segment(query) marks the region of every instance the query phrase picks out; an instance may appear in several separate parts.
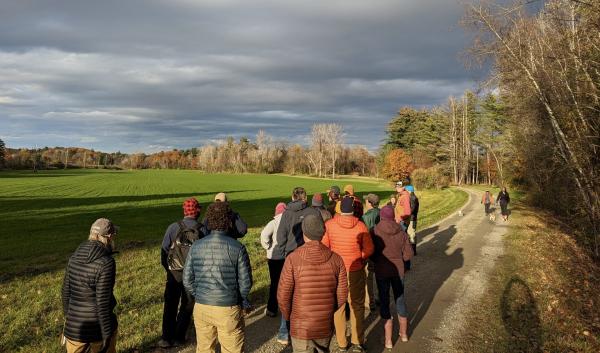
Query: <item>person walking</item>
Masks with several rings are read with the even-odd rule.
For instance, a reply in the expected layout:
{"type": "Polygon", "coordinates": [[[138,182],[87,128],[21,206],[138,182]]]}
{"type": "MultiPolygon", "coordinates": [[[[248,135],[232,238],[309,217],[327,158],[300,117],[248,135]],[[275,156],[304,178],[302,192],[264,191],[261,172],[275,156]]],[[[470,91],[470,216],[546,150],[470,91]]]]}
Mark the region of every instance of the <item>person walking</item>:
{"type": "MultiPolygon", "coordinates": [[[[362,216],[364,212],[362,203],[359,198],[355,196],[353,185],[349,184],[344,187],[343,192],[344,190],[344,194],[342,198],[351,198],[354,202],[353,206],[354,210],[354,213],[353,213],[355,217],[360,219],[362,216]]],[[[339,201],[336,206],[336,213],[341,213],[341,204],[339,201]]]]}
{"type": "MultiPolygon", "coordinates": [[[[244,237],[247,233],[248,227],[246,222],[242,218],[239,214],[229,207],[230,212],[229,217],[231,221],[230,228],[226,231],[229,235],[237,239],[244,237]]],[[[221,191],[220,193],[216,194],[214,198],[214,202],[220,202],[227,203],[230,207],[227,195],[221,191]]],[[[203,223],[205,228],[207,232],[210,232],[211,230],[207,223],[205,218],[202,223],[203,223]]]]}
{"type": "Polygon", "coordinates": [[[393,345],[392,340],[392,331],[393,325],[389,305],[390,298],[389,295],[391,286],[399,320],[399,335],[402,342],[408,342],[408,313],[405,301],[403,280],[404,276],[404,265],[405,261],[409,261],[413,255],[413,252],[406,233],[395,221],[395,213],[392,207],[388,206],[381,209],[380,215],[381,221],[375,226],[373,239],[375,247],[375,251],[372,257],[375,264],[375,270],[380,302],[380,315],[384,323],[385,348],[392,349],[393,345]]]}
{"type": "Polygon", "coordinates": [[[396,222],[402,226],[403,230],[407,230],[410,223],[411,216],[410,199],[410,195],[405,189],[404,185],[402,181],[398,181],[396,184],[396,189],[397,195],[395,207],[395,218],[396,222]]]}
{"type": "Polygon", "coordinates": [[[408,193],[409,191],[410,199],[410,204],[411,214],[410,223],[406,231],[407,231],[408,237],[413,250],[414,255],[418,254],[416,250],[417,246],[417,236],[416,232],[419,208],[420,207],[419,200],[415,193],[414,187],[411,185],[409,185],[405,188],[408,193]]]}
{"type": "MultiPolygon", "coordinates": [[[[341,214],[337,214],[325,224],[326,230],[322,240],[323,244],[342,257],[347,272],[349,293],[348,300],[350,308],[352,351],[359,353],[364,351],[364,322],[366,278],[365,265],[366,261],[374,251],[372,240],[367,227],[364,223],[354,216],[354,198],[346,197],[341,200],[341,214]]],[[[340,350],[345,351],[349,348],[346,333],[346,306],[342,306],[334,315],[334,321],[336,336],[340,350]]]]}
{"type": "Polygon", "coordinates": [[[332,216],[330,212],[324,208],[323,202],[323,198],[321,193],[317,193],[313,195],[311,202],[311,206],[319,211],[322,217],[324,222],[325,222],[332,218],[332,216]]]}
{"type": "MultiPolygon", "coordinates": [[[[274,251],[286,257],[294,251],[298,247],[304,244],[304,240],[301,225],[303,219],[307,216],[311,214],[321,217],[321,213],[316,209],[307,205],[307,195],[305,189],[301,187],[295,187],[292,192],[292,201],[287,206],[285,211],[282,215],[279,227],[276,234],[277,243],[274,251]]],[[[282,314],[279,332],[277,338],[277,342],[283,345],[289,345],[289,324],[282,314]]]]}
{"type": "MultiPolygon", "coordinates": [[[[370,193],[370,194],[364,196],[365,202],[364,208],[366,211],[361,219],[368,229],[372,237],[373,234],[373,230],[376,224],[379,223],[380,217],[379,215],[380,211],[379,206],[380,200],[378,195],[370,193]]],[[[368,258],[366,267],[367,271],[367,279],[366,277],[367,285],[367,296],[366,300],[367,306],[371,312],[375,310],[378,302],[374,271],[374,264],[372,260],[368,258]]]]}
{"type": "Polygon", "coordinates": [[[281,276],[278,292],[278,300],[281,311],[285,319],[290,322],[290,334],[294,353],[313,353],[315,350],[320,353],[329,352],[329,347],[332,335],[333,315],[338,309],[345,305],[348,295],[346,271],[343,259],[321,243],[325,230],[322,218],[315,215],[307,215],[302,222],[302,228],[305,244],[287,257],[281,276]]]}
{"type": "Polygon", "coordinates": [[[223,353],[242,353],[245,341],[244,328],[244,313],[252,309],[248,297],[249,293],[253,283],[251,266],[246,247],[227,233],[231,225],[230,210],[227,202],[216,202],[208,206],[206,214],[207,223],[211,230],[210,234],[195,242],[189,252],[183,274],[183,283],[186,290],[193,295],[195,302],[193,313],[197,342],[196,353],[216,353],[217,337],[223,353]]]}
{"type": "Polygon", "coordinates": [[[203,225],[197,221],[201,211],[201,206],[195,198],[189,198],[183,202],[183,219],[170,225],[165,232],[161,248],[161,263],[166,272],[166,277],[162,323],[162,334],[157,346],[161,348],[184,345],[186,338],[186,334],[190,323],[194,305],[194,299],[185,289],[182,282],[183,270],[187,253],[193,242],[203,237],[206,231],[203,225]]]}
{"type": "Polygon", "coordinates": [[[490,212],[491,212],[490,207],[494,202],[494,200],[493,195],[488,191],[490,190],[486,190],[482,197],[481,202],[484,206],[484,209],[486,217],[489,216],[490,212]]]}
{"type": "Polygon", "coordinates": [[[503,187],[499,193],[497,197],[496,202],[500,204],[502,217],[503,217],[504,221],[508,221],[509,213],[508,209],[508,205],[510,202],[510,197],[508,192],[507,191],[506,187],[503,187]]]}
{"type": "Polygon", "coordinates": [[[105,218],[99,218],[92,224],[88,240],[80,244],[69,260],[66,269],[61,290],[63,311],[65,319],[62,342],[66,347],[67,353],[78,353],[82,352],[99,353],[115,353],[118,330],[118,321],[114,311],[116,300],[113,293],[116,274],[116,264],[112,255],[115,249],[115,238],[119,229],[111,221],[105,218]]]}
{"type": "Polygon", "coordinates": [[[265,311],[265,315],[271,317],[276,317],[278,309],[277,296],[277,291],[280,275],[284,264],[285,258],[283,254],[274,251],[277,245],[275,236],[279,227],[282,215],[286,208],[286,203],[281,202],[276,205],[274,217],[265,227],[261,232],[260,240],[262,246],[266,251],[270,280],[270,285],[268,302],[265,311]]]}

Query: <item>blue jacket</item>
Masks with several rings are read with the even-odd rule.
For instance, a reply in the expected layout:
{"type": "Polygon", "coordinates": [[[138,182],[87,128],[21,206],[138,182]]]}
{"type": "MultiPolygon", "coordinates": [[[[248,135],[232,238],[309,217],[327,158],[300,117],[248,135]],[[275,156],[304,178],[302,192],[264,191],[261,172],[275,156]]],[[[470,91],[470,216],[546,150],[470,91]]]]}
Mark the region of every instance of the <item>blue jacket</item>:
{"type": "Polygon", "coordinates": [[[209,235],[195,242],[190,249],[183,273],[183,282],[185,289],[194,296],[196,303],[214,306],[220,306],[249,305],[248,296],[253,283],[250,262],[245,246],[225,232],[212,230],[209,235]]]}

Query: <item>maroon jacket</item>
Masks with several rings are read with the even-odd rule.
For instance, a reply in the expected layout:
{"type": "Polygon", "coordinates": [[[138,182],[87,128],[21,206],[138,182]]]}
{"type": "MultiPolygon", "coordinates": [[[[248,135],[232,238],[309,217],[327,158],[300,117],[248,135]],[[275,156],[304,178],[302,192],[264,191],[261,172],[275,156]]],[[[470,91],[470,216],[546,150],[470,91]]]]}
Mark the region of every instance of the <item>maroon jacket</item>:
{"type": "Polygon", "coordinates": [[[333,315],[336,310],[346,303],[348,294],[346,270],[342,258],[330,250],[318,241],[311,241],[298,248],[287,257],[281,275],[278,287],[277,298],[283,317],[290,322],[290,335],[295,338],[307,340],[329,338],[333,333],[333,315]]]}
{"type": "Polygon", "coordinates": [[[409,242],[406,232],[402,230],[401,226],[392,220],[383,219],[375,226],[374,231],[373,240],[375,248],[375,252],[371,258],[374,262],[375,266],[375,273],[378,278],[387,278],[399,276],[404,277],[404,261],[410,260],[413,255],[413,250],[409,242]]]}

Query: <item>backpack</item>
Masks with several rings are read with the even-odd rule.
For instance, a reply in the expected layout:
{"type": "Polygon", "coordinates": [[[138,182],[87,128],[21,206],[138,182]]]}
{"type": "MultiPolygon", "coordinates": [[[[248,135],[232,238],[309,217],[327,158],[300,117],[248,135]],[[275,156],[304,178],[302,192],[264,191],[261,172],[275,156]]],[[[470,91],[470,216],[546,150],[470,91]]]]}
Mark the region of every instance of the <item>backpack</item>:
{"type": "Polygon", "coordinates": [[[411,213],[414,217],[415,216],[418,214],[419,208],[419,200],[415,193],[413,192],[411,192],[410,197],[410,203],[411,213]]]}
{"type": "Polygon", "coordinates": [[[174,241],[171,244],[169,248],[167,260],[169,270],[179,272],[177,277],[180,277],[184,267],[186,259],[193,242],[199,239],[201,235],[201,233],[197,227],[187,228],[182,220],[178,222],[179,229],[174,241]]]}

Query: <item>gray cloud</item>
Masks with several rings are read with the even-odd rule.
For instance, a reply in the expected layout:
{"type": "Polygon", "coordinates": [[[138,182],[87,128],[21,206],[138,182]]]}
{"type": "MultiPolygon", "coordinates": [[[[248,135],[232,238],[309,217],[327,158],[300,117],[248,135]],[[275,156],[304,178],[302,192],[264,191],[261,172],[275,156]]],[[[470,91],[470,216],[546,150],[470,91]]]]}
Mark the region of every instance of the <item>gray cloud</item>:
{"type": "Polygon", "coordinates": [[[304,143],[313,122],[341,122],[345,127],[348,142],[364,144],[375,149],[384,135],[385,125],[401,105],[428,106],[441,103],[450,95],[472,87],[479,73],[467,72],[457,57],[469,42],[457,23],[463,12],[458,2],[434,0],[408,1],[375,0],[366,2],[336,1],[244,1],[222,0],[198,1],[187,0],[153,1],[145,0],[84,2],[78,1],[0,1],[3,10],[0,15],[0,135],[10,146],[75,145],[107,150],[140,151],[190,147],[231,136],[253,136],[259,128],[284,140],[304,143]]]}

